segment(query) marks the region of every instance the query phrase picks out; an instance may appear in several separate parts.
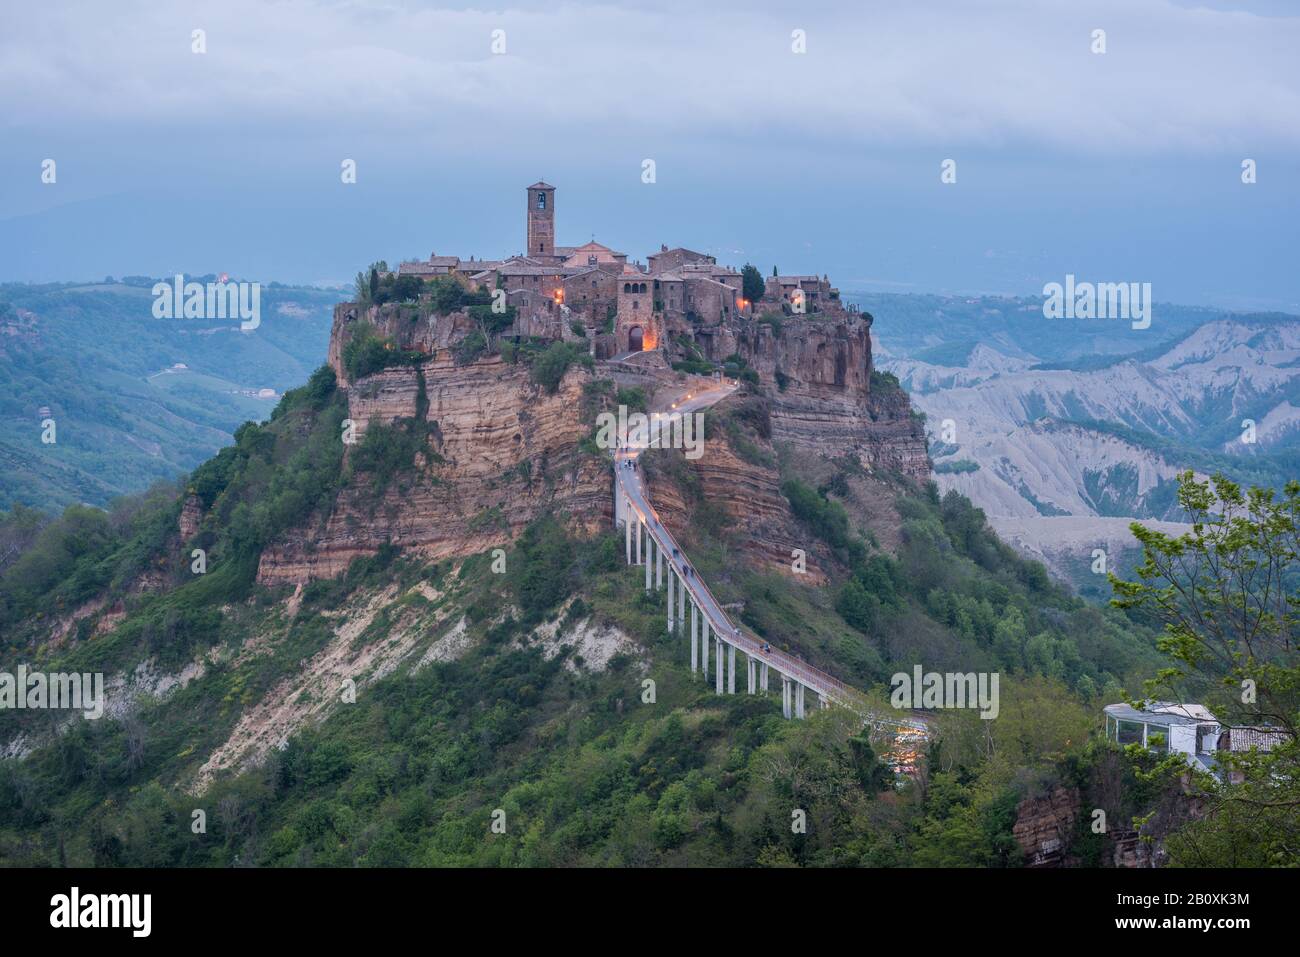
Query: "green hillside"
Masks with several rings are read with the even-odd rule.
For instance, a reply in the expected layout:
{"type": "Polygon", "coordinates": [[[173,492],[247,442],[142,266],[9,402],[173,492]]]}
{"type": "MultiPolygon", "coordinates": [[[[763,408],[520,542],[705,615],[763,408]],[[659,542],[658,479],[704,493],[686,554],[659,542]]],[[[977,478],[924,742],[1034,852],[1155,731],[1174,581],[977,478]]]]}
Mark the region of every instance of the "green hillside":
{"type": "Polygon", "coordinates": [[[150,280],[136,276],[125,282],[90,284],[0,285],[0,509],[18,503],[52,512],[76,502],[102,506],[118,495],[140,491],[157,479],[175,479],[227,444],[240,422],[267,418],[276,400],[254,396],[262,388],[279,394],[303,381],[323,360],[336,292],[271,284],[262,287],[260,327],[241,333],[236,322],[154,319],[150,280]],[[54,442],[42,441],[47,417],[55,422],[54,442]]]}
{"type": "MultiPolygon", "coordinates": [[[[0,537],[26,538],[26,551],[0,575],[0,656],[51,670],[164,671],[206,662],[189,683],[118,720],[73,721],[53,738],[47,713],[0,714],[0,739],[25,734],[35,748],[24,760],[0,760],[0,863],[133,865],[906,865],[1005,866],[1020,862],[1010,831],[1017,802],[1054,780],[1080,780],[1107,749],[1088,743],[1103,697],[1151,672],[1158,662],[1148,630],[1118,613],[1090,608],[1051,585],[1040,567],[1016,559],[961,497],[897,485],[903,547],[893,558],[872,543],[879,530],[860,520],[851,474],[812,488],[788,472],[785,491],[797,516],[834,553],[832,585],[819,589],[739,567],[727,558],[739,544],[699,497],[686,546],[723,601],[743,601],[745,622],[758,633],[884,698],[889,673],[923,660],[928,668],[1001,669],[1001,716],[984,723],[969,710],[937,716],[931,766],[922,779],[895,781],[859,720],[841,709],[814,712],[804,723],[781,719],[778,697],[717,696],[689,672],[684,641],[664,635],[661,598],[643,593],[640,570],[624,566],[617,535],[574,538],[553,517],[537,521],[510,551],[508,576],[491,574],[491,555],[429,566],[392,548],[354,562],[344,578],[309,585],[288,608],[289,589],[253,585],[257,556],[265,544],[328,501],[342,483],[374,479],[339,471],[338,424],[345,408],[326,369],[285,397],[268,425],[249,425],[189,479],[209,511],[194,541],[208,549],[209,572],[196,578],[175,539],[178,494],[164,487],[107,513],[75,508],[38,533],[22,511],[0,523],[0,537]],[[340,639],[340,621],[363,620],[351,648],[412,643],[400,665],[246,771],[196,786],[198,768],[247,716],[340,639]],[[126,615],[101,634],[81,628],[60,644],[38,644],[48,610],[69,609],[96,595],[125,602],[126,615]],[[601,668],[584,659],[576,638],[592,627],[615,629],[631,642],[601,668]],[[420,664],[435,643],[463,628],[467,651],[456,659],[420,664]],[[147,568],[167,582],[160,591],[133,594],[130,583],[147,568]],[[207,830],[193,833],[193,810],[206,810],[207,830]],[[794,812],[803,812],[805,831],[791,830],[794,812]]],[[[690,466],[678,453],[662,452],[652,467],[664,477],[690,466]]],[[[758,446],[764,438],[735,422],[727,441],[758,446]]],[[[320,685],[311,698],[337,696],[339,687],[320,685]]]]}

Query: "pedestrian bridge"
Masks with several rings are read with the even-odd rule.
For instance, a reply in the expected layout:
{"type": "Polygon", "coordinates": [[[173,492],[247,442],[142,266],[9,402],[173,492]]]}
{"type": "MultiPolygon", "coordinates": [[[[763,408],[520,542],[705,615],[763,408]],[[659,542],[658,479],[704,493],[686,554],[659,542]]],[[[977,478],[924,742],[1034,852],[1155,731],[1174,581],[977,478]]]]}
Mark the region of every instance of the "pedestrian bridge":
{"type": "MultiPolygon", "coordinates": [[[[806,694],[813,692],[816,706],[827,707],[832,703],[857,710],[874,723],[879,720],[867,713],[866,702],[860,692],[798,658],[778,650],[731,621],[650,504],[637,460],[646,448],[657,447],[670,428],[661,418],[652,417],[648,435],[631,439],[614,453],[615,523],[624,529],[627,564],[645,567],[645,591],[666,591],[666,618],[668,632],[689,633],[691,670],[709,677],[711,667],[716,693],[736,693],[737,652],[744,658],[747,694],[766,694],[775,679],[781,682],[783,712],[786,717],[803,718],[810,703],[806,694]]],[[[684,414],[700,411],[732,393],[737,386],[733,381],[700,379],[670,411],[684,414]]]]}

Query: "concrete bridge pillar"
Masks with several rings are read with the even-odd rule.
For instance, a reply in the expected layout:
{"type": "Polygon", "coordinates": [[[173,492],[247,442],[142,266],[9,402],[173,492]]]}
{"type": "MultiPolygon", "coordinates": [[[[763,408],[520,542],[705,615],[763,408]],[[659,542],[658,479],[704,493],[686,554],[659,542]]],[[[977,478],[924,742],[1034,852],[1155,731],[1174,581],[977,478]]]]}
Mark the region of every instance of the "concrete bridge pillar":
{"type": "Polygon", "coordinates": [[[663,554],[662,545],[656,549],[655,574],[655,588],[657,590],[663,587],[663,554]]]}
{"type": "Polygon", "coordinates": [[[728,658],[728,694],[735,694],[735,689],[736,668],[735,655],[736,649],[734,645],[728,644],[727,648],[728,658]]]}
{"type": "Polygon", "coordinates": [[[783,716],[788,719],[791,717],[791,694],[790,679],[782,674],[782,700],[783,716]]]}
{"type": "Polygon", "coordinates": [[[677,622],[680,622],[682,629],[686,627],[686,579],[677,579],[677,622]]]}
{"type": "Polygon", "coordinates": [[[625,519],[624,524],[625,530],[626,558],[627,564],[632,565],[632,525],[630,509],[625,508],[625,519]]]}
{"type": "Polygon", "coordinates": [[[673,584],[674,576],[670,568],[668,577],[667,590],[667,628],[669,633],[672,633],[674,629],[674,589],[673,584]]]}
{"type": "Polygon", "coordinates": [[[805,716],[805,688],[803,684],[796,682],[795,687],[795,717],[802,720],[805,716]]]}
{"type": "Polygon", "coordinates": [[[760,687],[761,691],[765,696],[769,689],[769,665],[765,662],[760,663],[760,687]]]}
{"type": "MultiPolygon", "coordinates": [[[[697,664],[698,613],[696,605],[692,602],[691,609],[691,622],[690,637],[691,659],[691,670],[693,674],[696,670],[697,664]]],[[[707,646],[707,637],[706,639],[706,648],[707,646]]]]}
{"type": "Polygon", "coordinates": [[[650,554],[653,549],[653,540],[648,534],[646,538],[645,571],[645,590],[648,594],[652,587],[652,570],[650,558],[650,554]]]}
{"type": "Polygon", "coordinates": [[[716,654],[715,693],[721,695],[723,691],[724,670],[723,649],[724,644],[719,636],[715,634],[716,654]]]}
{"type": "Polygon", "coordinates": [[[756,690],[756,663],[753,657],[747,655],[746,664],[747,662],[747,693],[753,695],[756,690]]]}
{"type": "Polygon", "coordinates": [[[702,650],[702,670],[703,676],[707,681],[709,670],[709,619],[704,615],[702,627],[702,642],[701,646],[702,650]]]}
{"type": "Polygon", "coordinates": [[[642,522],[638,516],[635,521],[636,528],[635,541],[635,552],[636,560],[635,564],[640,565],[642,562],[642,522]]]}

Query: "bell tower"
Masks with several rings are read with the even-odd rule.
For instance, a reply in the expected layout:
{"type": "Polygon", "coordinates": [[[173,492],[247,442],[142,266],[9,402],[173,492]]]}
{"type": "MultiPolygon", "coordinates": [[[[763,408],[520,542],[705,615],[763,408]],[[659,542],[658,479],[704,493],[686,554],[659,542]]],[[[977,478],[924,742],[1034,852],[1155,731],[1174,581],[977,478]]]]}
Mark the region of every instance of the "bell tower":
{"type": "Polygon", "coordinates": [[[527,188],[527,244],[524,255],[554,256],[554,215],[555,187],[540,181],[527,188]]]}

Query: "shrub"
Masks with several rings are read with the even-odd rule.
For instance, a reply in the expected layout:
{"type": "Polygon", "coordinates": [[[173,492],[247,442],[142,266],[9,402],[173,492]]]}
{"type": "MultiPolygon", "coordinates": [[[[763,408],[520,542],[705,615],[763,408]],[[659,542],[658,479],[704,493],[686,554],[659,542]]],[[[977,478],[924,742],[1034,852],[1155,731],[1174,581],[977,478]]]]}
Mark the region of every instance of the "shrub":
{"type": "Polygon", "coordinates": [[[592,358],[577,344],[557,341],[552,343],[534,359],[530,372],[531,379],[548,392],[554,394],[570,365],[577,362],[589,368],[595,366],[592,358]]]}
{"type": "Polygon", "coordinates": [[[934,474],[960,474],[978,471],[980,467],[979,464],[971,460],[963,459],[936,463],[933,468],[934,474]]]}
{"type": "Polygon", "coordinates": [[[759,317],[758,323],[770,326],[775,337],[780,338],[782,334],[783,326],[783,317],[779,312],[771,311],[766,311],[759,317]]]}
{"type": "Polygon", "coordinates": [[[873,369],[870,379],[870,391],[885,394],[896,393],[902,391],[899,381],[894,374],[873,369]]]}
{"type": "Polygon", "coordinates": [[[648,408],[648,401],[644,389],[640,387],[629,387],[627,388],[619,388],[617,392],[617,404],[626,406],[630,412],[646,412],[648,408]]]}
{"type": "Polygon", "coordinates": [[[480,331],[474,330],[458,343],[454,350],[454,361],[456,365],[466,365],[471,363],[487,352],[488,346],[487,340],[480,331]]]}
{"type": "Polygon", "coordinates": [[[351,461],[354,470],[371,475],[374,489],[381,493],[397,473],[411,467],[416,453],[426,445],[427,433],[414,419],[397,420],[392,426],[373,424],[367,427],[363,440],[354,450],[351,461]]]}
{"type": "Polygon", "coordinates": [[[382,336],[370,323],[359,323],[343,350],[343,364],[348,376],[353,382],[390,366],[413,364],[424,358],[420,352],[398,349],[392,339],[382,336]]]}
{"type": "Polygon", "coordinates": [[[809,526],[819,538],[836,549],[842,549],[848,546],[850,538],[848,516],[843,506],[820,495],[815,489],[796,479],[790,479],[782,484],[782,491],[788,500],[795,515],[809,526]]]}
{"type": "Polygon", "coordinates": [[[463,286],[453,278],[447,277],[437,277],[429,283],[433,308],[437,313],[444,314],[452,312],[460,308],[465,298],[465,291],[463,286]]]}
{"type": "Polygon", "coordinates": [[[507,305],[503,312],[495,312],[490,304],[475,304],[468,307],[468,312],[480,328],[486,331],[489,336],[495,336],[504,332],[512,326],[515,321],[517,313],[517,307],[507,305]]]}

